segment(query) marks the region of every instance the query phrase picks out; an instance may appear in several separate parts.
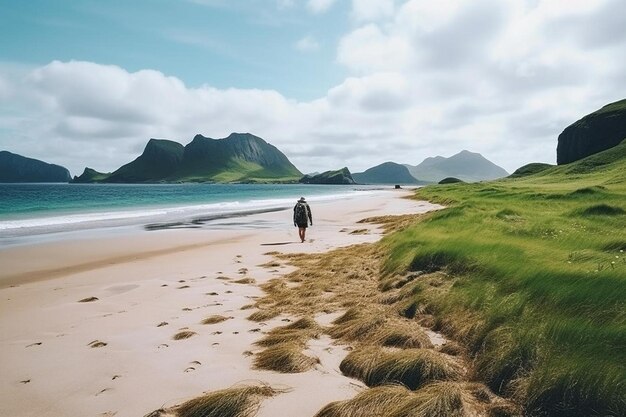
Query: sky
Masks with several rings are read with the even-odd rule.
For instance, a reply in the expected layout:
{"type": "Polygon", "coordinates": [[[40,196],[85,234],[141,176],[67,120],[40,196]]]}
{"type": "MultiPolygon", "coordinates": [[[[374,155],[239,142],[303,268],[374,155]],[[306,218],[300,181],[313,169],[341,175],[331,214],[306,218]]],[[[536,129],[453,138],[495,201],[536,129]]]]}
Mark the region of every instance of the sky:
{"type": "Polygon", "coordinates": [[[198,133],[211,138],[225,138],[232,132],[251,132],[279,148],[303,173],[348,167],[355,173],[387,161],[416,165],[427,157],[439,155],[448,157],[465,149],[479,153],[510,172],[529,162],[555,163],[557,138],[563,128],[606,104],[626,98],[626,1],[620,0],[135,0],[0,0],[0,149],[66,166],[76,176],[87,166],[107,173],[139,156],[149,138],[166,138],[186,144],[198,133]]]}

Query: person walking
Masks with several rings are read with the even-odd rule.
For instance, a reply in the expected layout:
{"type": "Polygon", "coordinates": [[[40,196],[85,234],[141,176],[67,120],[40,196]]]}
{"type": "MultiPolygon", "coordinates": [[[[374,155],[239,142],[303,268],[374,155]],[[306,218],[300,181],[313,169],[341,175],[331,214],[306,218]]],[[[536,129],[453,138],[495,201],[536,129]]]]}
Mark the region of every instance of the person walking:
{"type": "Polygon", "coordinates": [[[298,227],[299,236],[302,242],[306,241],[305,240],[305,236],[308,225],[312,226],[313,225],[311,209],[303,196],[297,202],[293,210],[294,211],[293,218],[294,226],[298,227]]]}

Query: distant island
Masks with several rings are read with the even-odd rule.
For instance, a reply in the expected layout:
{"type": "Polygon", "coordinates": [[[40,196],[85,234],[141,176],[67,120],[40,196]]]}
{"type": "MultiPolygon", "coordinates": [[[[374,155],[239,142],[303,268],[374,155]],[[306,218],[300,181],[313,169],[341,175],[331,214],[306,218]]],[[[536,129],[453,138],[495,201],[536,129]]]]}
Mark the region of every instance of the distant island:
{"type": "Polygon", "coordinates": [[[300,183],[307,184],[323,184],[346,185],[354,184],[356,183],[347,167],[337,170],[331,171],[327,171],[320,174],[310,175],[306,175],[299,180],[300,183]]]}
{"type": "Polygon", "coordinates": [[[425,184],[427,182],[420,181],[411,174],[406,166],[392,162],[386,162],[359,173],[354,173],[352,176],[357,183],[364,184],[388,184],[411,185],[425,184]]]}
{"type": "Polygon", "coordinates": [[[35,159],[26,157],[6,151],[0,151],[0,182],[4,183],[17,182],[68,182],[71,178],[68,170],[62,166],[51,164],[35,159]]]}
{"type": "Polygon", "coordinates": [[[232,183],[236,182],[257,183],[269,182],[280,183],[297,182],[303,175],[282,152],[259,137],[246,133],[233,133],[224,139],[208,138],[198,134],[185,146],[171,140],[157,139],[150,139],[141,155],[133,161],[124,165],[112,173],[101,173],[87,167],[80,176],[74,177],[73,183],[150,183],[201,182],[232,183]]]}
{"type": "Polygon", "coordinates": [[[460,179],[466,182],[472,182],[502,178],[509,175],[507,171],[490,161],[480,154],[464,150],[448,158],[440,156],[432,157],[427,158],[419,164],[415,166],[405,165],[413,177],[429,182],[436,183],[447,177],[452,177],[460,179]]]}

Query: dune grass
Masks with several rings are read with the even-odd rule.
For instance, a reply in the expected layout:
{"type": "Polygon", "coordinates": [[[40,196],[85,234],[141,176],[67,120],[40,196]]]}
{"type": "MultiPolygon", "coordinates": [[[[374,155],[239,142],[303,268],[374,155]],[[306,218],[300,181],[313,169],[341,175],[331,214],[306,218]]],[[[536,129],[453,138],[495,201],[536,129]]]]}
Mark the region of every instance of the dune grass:
{"type": "Polygon", "coordinates": [[[415,389],[427,383],[435,381],[458,381],[464,376],[464,369],[456,359],[431,349],[416,349],[394,350],[383,349],[376,347],[363,347],[350,352],[340,364],[340,369],[344,374],[361,380],[369,386],[374,386],[391,383],[400,383],[411,389],[415,389]]]}
{"type": "Polygon", "coordinates": [[[411,391],[401,385],[385,385],[366,390],[349,400],[330,403],[319,411],[314,417],[360,417],[364,416],[381,417],[472,417],[479,416],[508,417],[519,416],[520,412],[509,404],[501,402],[486,389],[478,384],[450,382],[436,382],[427,385],[416,391],[411,391]]]}
{"type": "Polygon", "coordinates": [[[228,317],[220,315],[212,315],[200,321],[202,322],[200,323],[206,325],[211,324],[215,324],[223,322],[232,318],[233,317],[228,317]]]}
{"type": "Polygon", "coordinates": [[[304,346],[296,340],[292,342],[284,342],[273,345],[255,355],[253,363],[255,369],[259,369],[270,370],[283,373],[298,373],[305,372],[311,369],[320,362],[318,358],[305,355],[302,351],[304,346]]]}
{"type": "Polygon", "coordinates": [[[148,414],[144,417],[250,417],[255,416],[263,399],[277,395],[286,391],[280,389],[274,388],[266,384],[259,384],[257,385],[251,385],[237,386],[217,391],[207,393],[199,397],[192,399],[181,404],[167,409],[160,409],[148,414]]]}
{"type": "Polygon", "coordinates": [[[309,356],[303,353],[306,348],[307,341],[313,338],[318,338],[320,333],[320,327],[312,318],[304,317],[288,325],[279,327],[273,329],[261,339],[255,342],[255,345],[266,348],[254,356],[254,367],[258,369],[272,370],[277,372],[286,373],[298,373],[307,371],[320,362],[318,358],[309,356]]]}
{"type": "Polygon", "coordinates": [[[274,318],[280,315],[280,311],[276,309],[260,309],[250,314],[247,319],[251,321],[260,322],[274,318]]]}
{"type": "Polygon", "coordinates": [[[388,251],[383,268],[383,282],[391,277],[419,271],[427,274],[439,271],[447,277],[438,286],[428,285],[421,277],[405,285],[413,288],[414,306],[425,306],[434,318],[434,326],[467,347],[475,363],[475,377],[484,381],[496,392],[512,396],[525,406],[528,415],[570,416],[626,415],[626,238],[626,146],[625,142],[617,147],[569,165],[552,167],[521,178],[482,183],[424,187],[417,192],[417,198],[449,205],[447,209],[422,217],[404,229],[385,238],[381,244],[388,251]]]}
{"type": "Polygon", "coordinates": [[[177,333],[172,337],[174,341],[175,340],[180,340],[187,339],[191,337],[196,335],[197,333],[193,331],[185,330],[177,333]]]}
{"type": "Polygon", "coordinates": [[[345,313],[333,322],[334,326],[327,330],[332,337],[350,342],[359,341],[382,346],[402,348],[432,348],[433,346],[428,337],[421,328],[412,322],[393,315],[389,316],[383,313],[382,309],[371,306],[348,309],[345,313]]]}

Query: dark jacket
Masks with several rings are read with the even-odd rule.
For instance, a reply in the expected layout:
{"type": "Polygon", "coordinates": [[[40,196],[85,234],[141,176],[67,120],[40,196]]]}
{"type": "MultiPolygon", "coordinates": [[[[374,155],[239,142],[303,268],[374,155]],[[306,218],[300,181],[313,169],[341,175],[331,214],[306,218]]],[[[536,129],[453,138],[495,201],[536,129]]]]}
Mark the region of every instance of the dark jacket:
{"type": "Polygon", "coordinates": [[[298,226],[299,227],[307,227],[308,225],[306,221],[306,218],[304,221],[296,219],[296,210],[298,206],[299,205],[303,205],[305,209],[306,213],[306,214],[311,225],[312,225],[312,215],[311,210],[309,206],[306,202],[298,202],[294,207],[293,211],[294,211],[293,217],[294,225],[298,226]]]}

